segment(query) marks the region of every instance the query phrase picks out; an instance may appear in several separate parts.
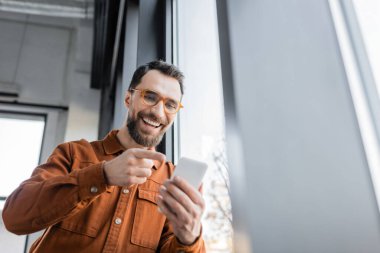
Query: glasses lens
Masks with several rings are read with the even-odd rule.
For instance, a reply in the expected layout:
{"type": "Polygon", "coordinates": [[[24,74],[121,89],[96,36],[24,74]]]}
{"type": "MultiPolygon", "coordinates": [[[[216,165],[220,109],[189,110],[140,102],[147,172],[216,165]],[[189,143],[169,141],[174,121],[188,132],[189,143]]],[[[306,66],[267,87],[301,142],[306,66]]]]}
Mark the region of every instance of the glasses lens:
{"type": "Polygon", "coordinates": [[[147,105],[151,105],[152,106],[157,104],[159,100],[159,96],[158,94],[154,92],[149,90],[145,90],[143,93],[143,97],[144,101],[147,105]]]}
{"type": "Polygon", "coordinates": [[[179,107],[179,102],[171,99],[167,99],[165,102],[165,108],[168,113],[173,113],[177,112],[177,111],[179,107]]]}

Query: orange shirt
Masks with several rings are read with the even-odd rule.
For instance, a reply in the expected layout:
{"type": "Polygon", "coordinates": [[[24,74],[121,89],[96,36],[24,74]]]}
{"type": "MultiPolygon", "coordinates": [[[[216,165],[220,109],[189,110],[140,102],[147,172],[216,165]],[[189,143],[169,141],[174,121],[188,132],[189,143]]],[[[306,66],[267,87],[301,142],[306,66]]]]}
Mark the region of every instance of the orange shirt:
{"type": "Polygon", "coordinates": [[[138,253],[159,252],[206,252],[202,237],[198,238],[192,245],[182,245],[174,235],[170,224],[164,215],[158,212],[156,200],[160,185],[171,176],[174,166],[170,163],[159,164],[156,160],[152,175],[144,184],[125,187],[107,186],[103,171],[103,162],[114,158],[125,150],[116,137],[117,129],[109,133],[105,139],[89,143],[85,140],[66,143],[59,145],[53,152],[46,163],[39,166],[35,169],[30,179],[25,181],[8,197],[3,210],[3,219],[7,229],[15,234],[26,234],[46,229],[44,233],[33,245],[30,252],[37,253],[73,253],[77,252],[94,253],[100,252],[107,253],[116,252],[138,253]]]}

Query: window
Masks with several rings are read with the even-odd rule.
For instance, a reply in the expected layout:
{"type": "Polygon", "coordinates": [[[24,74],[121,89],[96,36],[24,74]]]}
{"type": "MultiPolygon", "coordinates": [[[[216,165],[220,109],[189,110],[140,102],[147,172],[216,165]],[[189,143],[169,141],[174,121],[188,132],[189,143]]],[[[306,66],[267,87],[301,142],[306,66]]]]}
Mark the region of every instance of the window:
{"type": "MultiPolygon", "coordinates": [[[[45,124],[45,116],[33,114],[25,114],[5,112],[0,112],[0,138],[1,142],[0,149],[0,154],[2,154],[0,161],[1,174],[0,181],[0,210],[2,210],[6,197],[24,180],[29,178],[34,168],[38,165],[40,156],[45,124]]],[[[1,220],[0,233],[0,238],[1,250],[5,252],[24,252],[25,242],[26,236],[17,236],[12,234],[5,230],[3,223],[1,220]]]]}
{"type": "Polygon", "coordinates": [[[178,0],[175,4],[174,13],[175,33],[174,54],[176,63],[185,74],[185,86],[183,102],[185,108],[178,114],[179,128],[179,155],[206,161],[209,167],[203,185],[206,210],[203,219],[203,234],[208,252],[232,252],[232,224],[231,209],[228,186],[228,176],[224,138],[224,116],[220,67],[217,18],[216,13],[216,0],[196,0],[192,1],[178,0]]]}
{"type": "Polygon", "coordinates": [[[2,198],[6,197],[24,180],[30,177],[33,169],[38,165],[40,154],[45,122],[45,117],[40,115],[20,114],[0,113],[0,137],[1,141],[0,150],[0,154],[5,154],[0,161],[0,167],[4,170],[0,179],[0,195],[2,198]],[[20,154],[22,154],[22,159],[20,159],[20,154]]]}

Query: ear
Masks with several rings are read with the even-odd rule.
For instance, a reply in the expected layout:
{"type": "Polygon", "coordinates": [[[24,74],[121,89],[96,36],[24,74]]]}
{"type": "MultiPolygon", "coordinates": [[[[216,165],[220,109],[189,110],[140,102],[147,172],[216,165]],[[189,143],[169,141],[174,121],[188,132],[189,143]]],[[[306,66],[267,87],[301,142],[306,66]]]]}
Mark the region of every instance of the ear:
{"type": "Polygon", "coordinates": [[[131,95],[132,95],[130,91],[127,91],[127,92],[125,96],[124,102],[125,106],[129,109],[131,102],[131,98],[132,100],[131,95]]]}

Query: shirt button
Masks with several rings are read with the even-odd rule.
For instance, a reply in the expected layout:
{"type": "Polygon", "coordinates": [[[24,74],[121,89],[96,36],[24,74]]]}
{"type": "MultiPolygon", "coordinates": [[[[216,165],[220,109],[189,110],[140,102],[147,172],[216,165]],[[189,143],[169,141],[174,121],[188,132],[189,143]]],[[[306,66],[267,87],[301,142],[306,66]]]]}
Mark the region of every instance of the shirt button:
{"type": "Polygon", "coordinates": [[[129,192],[129,190],[125,188],[125,189],[122,190],[122,191],[124,194],[128,194],[129,192]]]}
{"type": "Polygon", "coordinates": [[[116,218],[115,220],[115,224],[120,225],[122,222],[123,221],[119,218],[116,218]]]}
{"type": "Polygon", "coordinates": [[[93,185],[90,189],[90,192],[93,193],[97,193],[98,192],[98,188],[94,186],[93,185]]]}

